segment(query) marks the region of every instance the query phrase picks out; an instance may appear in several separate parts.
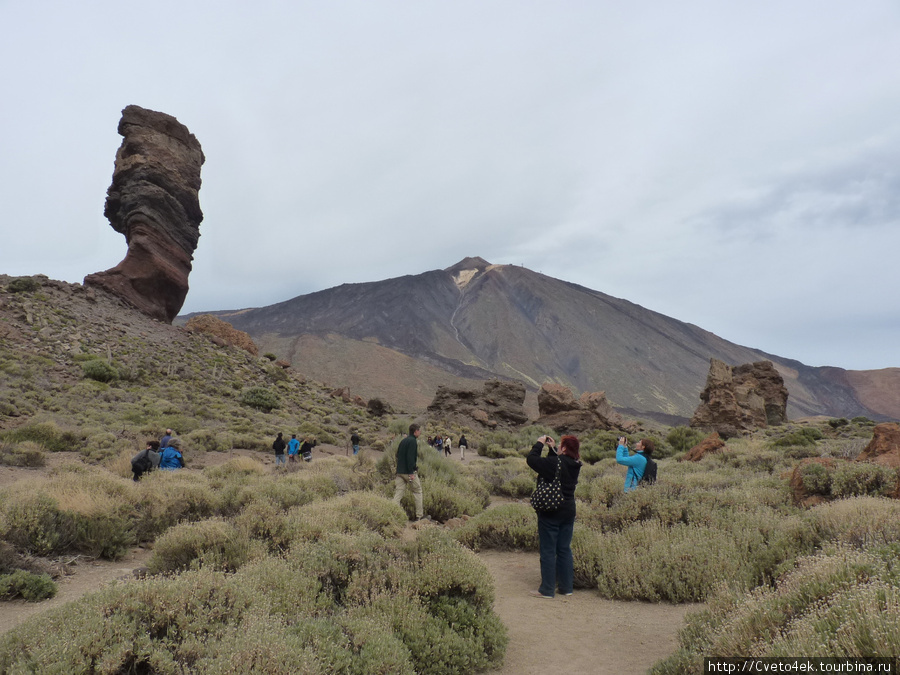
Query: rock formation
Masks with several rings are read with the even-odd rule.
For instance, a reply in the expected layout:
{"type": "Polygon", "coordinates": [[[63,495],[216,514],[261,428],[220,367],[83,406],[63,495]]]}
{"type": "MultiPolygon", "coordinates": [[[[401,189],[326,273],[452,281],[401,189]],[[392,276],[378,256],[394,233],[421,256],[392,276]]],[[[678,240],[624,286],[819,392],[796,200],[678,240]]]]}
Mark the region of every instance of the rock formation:
{"type": "Polygon", "coordinates": [[[708,454],[716,453],[726,446],[725,442],[721,438],[718,433],[714,432],[699,443],[691,448],[679,461],[699,461],[708,454]]]}
{"type": "Polygon", "coordinates": [[[770,361],[763,361],[732,367],[714,358],[710,361],[710,368],[705,388],[700,397],[702,402],[695,412],[689,424],[693,427],[717,432],[724,438],[734,437],[751,430],[785,423],[788,393],[781,376],[770,361]]]}
{"type": "Polygon", "coordinates": [[[493,428],[500,426],[518,426],[527,422],[527,416],[524,411],[524,405],[526,390],[522,383],[492,380],[484,383],[482,391],[458,389],[451,389],[442,385],[438,386],[433,400],[427,409],[430,414],[445,419],[452,419],[465,424],[476,422],[484,427],[493,428]]]}
{"type": "Polygon", "coordinates": [[[555,383],[544,383],[538,394],[539,417],[534,424],[548,426],[562,433],[569,432],[577,433],[591,429],[635,431],[636,425],[632,422],[627,422],[608,402],[604,392],[585,392],[577,400],[570,389],[555,383]]]}
{"type": "Polygon", "coordinates": [[[230,324],[212,315],[206,314],[193,317],[186,322],[185,327],[188,331],[208,334],[212,337],[214,342],[222,346],[235,346],[245,350],[254,356],[258,356],[258,348],[248,334],[233,328],[230,324]]]}
{"type": "Polygon", "coordinates": [[[200,171],[205,158],[196,138],[172,116],[131,105],[124,109],[117,130],[124,139],[116,155],[112,184],[108,190],[104,213],[114,230],[123,234],[129,247],[125,257],[115,268],[86,276],[83,283],[105,289],[149,316],[170,324],[181,309],[188,291],[188,276],[192,268],[192,256],[199,240],[199,225],[203,217],[197,196],[201,185],[200,171]]]}
{"type": "Polygon", "coordinates": [[[896,469],[900,469],[900,424],[894,423],[883,423],[874,427],[872,440],[855,460],[869,462],[896,469]]]}
{"type": "Polygon", "coordinates": [[[341,388],[333,389],[330,393],[331,398],[339,399],[346,403],[350,403],[362,407],[367,407],[367,402],[360,396],[351,394],[349,387],[339,387],[341,388]]]}

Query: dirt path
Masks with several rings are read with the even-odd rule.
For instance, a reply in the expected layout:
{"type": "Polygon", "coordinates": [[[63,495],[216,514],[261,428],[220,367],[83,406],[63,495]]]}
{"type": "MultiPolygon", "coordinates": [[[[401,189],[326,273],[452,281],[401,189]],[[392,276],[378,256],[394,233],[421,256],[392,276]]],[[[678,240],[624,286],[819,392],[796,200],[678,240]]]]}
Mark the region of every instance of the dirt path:
{"type": "Polygon", "coordinates": [[[677,633],[685,614],[696,606],[602,600],[595,591],[577,590],[572,596],[546,600],[528,596],[529,591],[537,589],[540,583],[538,554],[488,551],[478,555],[494,576],[496,592],[495,610],[507,628],[510,638],[504,666],[492,675],[545,675],[549,673],[565,673],[569,675],[644,675],[654,662],[671,654],[677,647],[677,633]]]}
{"type": "Polygon", "coordinates": [[[143,548],[134,548],[122,559],[114,562],[99,560],[81,559],[69,566],[69,573],[65,576],[57,579],[58,593],[54,598],[37,603],[27,602],[21,599],[4,601],[0,606],[0,634],[7,632],[35,614],[60,606],[77,599],[87,593],[99,590],[121,578],[133,578],[133,570],[145,566],[151,555],[151,551],[143,548]]]}

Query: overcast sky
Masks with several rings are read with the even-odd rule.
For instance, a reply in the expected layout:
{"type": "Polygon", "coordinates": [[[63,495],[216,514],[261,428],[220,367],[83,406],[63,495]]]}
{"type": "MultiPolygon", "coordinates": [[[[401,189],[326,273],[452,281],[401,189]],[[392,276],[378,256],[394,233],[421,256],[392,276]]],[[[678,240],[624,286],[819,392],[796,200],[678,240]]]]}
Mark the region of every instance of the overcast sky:
{"type": "Polygon", "coordinates": [[[467,255],[518,265],[613,295],[712,331],[727,340],[815,365],[868,369],[900,366],[900,7],[896,0],[660,1],[637,2],[427,1],[90,1],[0,0],[0,274],[42,274],[72,282],[115,265],[125,256],[125,241],[102,216],[120,137],[116,131],[122,108],[132,103],[174,115],[196,135],[205,153],[200,200],[205,216],[184,312],[266,305],[347,282],[374,281],[451,266],[467,255]]]}

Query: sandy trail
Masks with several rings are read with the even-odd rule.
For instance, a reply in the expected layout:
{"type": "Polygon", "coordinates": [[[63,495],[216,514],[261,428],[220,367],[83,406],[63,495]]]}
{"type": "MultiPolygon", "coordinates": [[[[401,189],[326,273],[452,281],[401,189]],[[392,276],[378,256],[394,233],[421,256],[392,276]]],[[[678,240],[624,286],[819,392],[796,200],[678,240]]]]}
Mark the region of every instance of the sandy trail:
{"type": "Polygon", "coordinates": [[[592,590],[576,590],[572,596],[546,600],[528,596],[529,591],[537,589],[540,583],[538,553],[488,551],[478,554],[494,576],[496,592],[495,610],[507,628],[510,639],[503,668],[492,671],[493,675],[542,675],[560,673],[571,675],[616,675],[645,674],[653,663],[672,654],[677,646],[677,634],[686,613],[698,606],[658,604],[603,600],[592,590]]]}

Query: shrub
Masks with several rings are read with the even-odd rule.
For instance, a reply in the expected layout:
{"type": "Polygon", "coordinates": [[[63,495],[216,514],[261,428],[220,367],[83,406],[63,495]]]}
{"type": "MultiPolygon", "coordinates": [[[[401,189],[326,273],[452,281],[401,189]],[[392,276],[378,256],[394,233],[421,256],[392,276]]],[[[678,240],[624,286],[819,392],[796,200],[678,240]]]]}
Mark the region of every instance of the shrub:
{"type": "Polygon", "coordinates": [[[0,439],[11,442],[18,443],[26,441],[31,441],[51,452],[68,451],[76,450],[84,440],[77,433],[61,430],[54,422],[44,422],[42,423],[32,423],[6,431],[0,432],[0,439]]]}
{"type": "Polygon", "coordinates": [[[831,491],[834,496],[841,497],[864,495],[881,496],[889,494],[897,488],[898,474],[897,470],[865,462],[842,462],[836,466],[831,478],[831,491]]]}
{"type": "Polygon", "coordinates": [[[30,277],[19,277],[12,280],[7,286],[7,291],[11,293],[30,292],[38,290],[41,285],[39,281],[30,277]]]}
{"type": "Polygon", "coordinates": [[[250,539],[231,524],[220,519],[212,519],[193,523],[186,523],[170,528],[156,542],[148,567],[152,573],[164,572],[169,573],[183,571],[189,569],[206,568],[225,571],[234,571],[243,565],[251,555],[250,539]]]}
{"type": "Polygon", "coordinates": [[[36,555],[50,555],[68,550],[75,538],[75,525],[71,516],[60,511],[55,500],[42,492],[36,492],[32,494],[8,494],[0,504],[0,535],[12,544],[36,555]]]}
{"type": "Polygon", "coordinates": [[[54,597],[58,589],[56,583],[46,574],[35,574],[22,570],[18,570],[12,573],[0,575],[0,599],[8,600],[20,596],[31,603],[54,597]]]}
{"type": "Polygon", "coordinates": [[[686,452],[696,445],[700,443],[705,437],[703,433],[695,429],[685,426],[678,426],[673,428],[666,436],[666,441],[676,453],[682,453],[686,452]]]}
{"type": "Polygon", "coordinates": [[[24,467],[29,467],[33,468],[45,466],[46,462],[45,454],[41,446],[31,441],[26,441],[16,444],[12,444],[0,443],[0,465],[24,467]]]}
{"type": "Polygon", "coordinates": [[[487,510],[470,519],[461,527],[454,531],[453,535],[456,540],[474,551],[485,549],[537,551],[538,547],[537,516],[529,504],[507,504],[487,510]]]}
{"type": "Polygon", "coordinates": [[[895,657],[900,651],[900,591],[895,573],[878,555],[842,548],[835,548],[800,560],[793,570],[778,580],[774,587],[761,587],[749,592],[723,583],[709,599],[706,609],[689,615],[679,636],[680,649],[671,657],[654,665],[651,673],[704,673],[704,657],[732,656],[736,654],[759,657],[811,654],[822,656],[895,657]]]}
{"type": "Polygon", "coordinates": [[[825,436],[820,430],[814,427],[805,427],[801,429],[792,431],[770,442],[770,445],[774,448],[797,446],[814,446],[818,440],[822,440],[825,436]]]}
{"type": "Polygon", "coordinates": [[[277,360],[277,356],[270,352],[268,352],[264,354],[263,353],[263,357],[271,362],[273,362],[277,360]]]}
{"type": "Polygon", "coordinates": [[[850,424],[849,420],[845,418],[833,418],[828,421],[828,424],[831,428],[836,429],[850,424]]]}
{"type": "Polygon", "coordinates": [[[87,360],[81,364],[83,372],[85,378],[104,383],[110,382],[118,378],[119,374],[115,367],[105,361],[99,359],[87,360]]]}
{"type": "Polygon", "coordinates": [[[265,412],[269,412],[280,407],[280,401],[278,395],[273,391],[264,387],[252,387],[243,391],[240,397],[240,403],[246,406],[265,412]]]}
{"type": "Polygon", "coordinates": [[[517,498],[530,496],[535,486],[535,474],[521,458],[508,458],[490,462],[478,462],[471,464],[467,467],[468,472],[472,474],[481,482],[487,486],[491,494],[517,498]]]}
{"type": "Polygon", "coordinates": [[[869,549],[873,547],[900,542],[900,502],[895,500],[865,496],[860,496],[821,504],[810,510],[809,516],[816,529],[819,538],[823,541],[836,541],[861,549],[869,549]]]}

